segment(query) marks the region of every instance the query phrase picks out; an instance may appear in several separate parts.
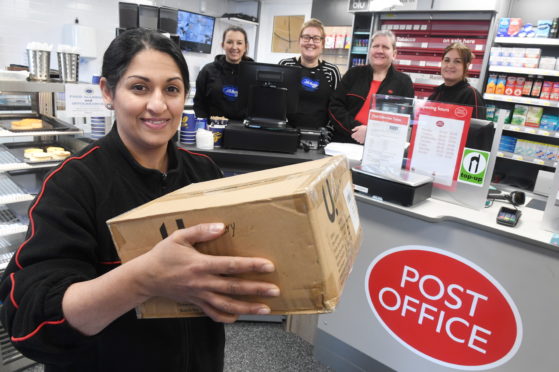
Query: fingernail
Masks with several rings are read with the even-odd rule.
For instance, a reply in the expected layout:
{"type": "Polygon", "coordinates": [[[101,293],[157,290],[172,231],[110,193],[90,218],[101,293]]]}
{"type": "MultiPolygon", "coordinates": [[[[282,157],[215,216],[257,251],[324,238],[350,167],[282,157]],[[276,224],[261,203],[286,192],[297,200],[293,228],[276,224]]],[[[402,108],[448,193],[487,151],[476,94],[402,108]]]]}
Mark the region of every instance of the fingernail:
{"type": "Polygon", "coordinates": [[[266,291],[266,295],[271,296],[279,296],[280,292],[278,288],[272,288],[274,289],[270,289],[266,291]]]}
{"type": "Polygon", "coordinates": [[[270,308],[266,307],[263,307],[258,309],[257,314],[261,315],[265,315],[270,313],[270,308]]]}
{"type": "Polygon", "coordinates": [[[224,227],[224,224],[222,223],[214,223],[209,226],[209,230],[211,233],[215,233],[223,231],[224,227]]]}
{"type": "Polygon", "coordinates": [[[262,271],[265,272],[271,272],[275,271],[275,268],[273,264],[269,263],[268,264],[264,264],[261,268],[262,271]]]}

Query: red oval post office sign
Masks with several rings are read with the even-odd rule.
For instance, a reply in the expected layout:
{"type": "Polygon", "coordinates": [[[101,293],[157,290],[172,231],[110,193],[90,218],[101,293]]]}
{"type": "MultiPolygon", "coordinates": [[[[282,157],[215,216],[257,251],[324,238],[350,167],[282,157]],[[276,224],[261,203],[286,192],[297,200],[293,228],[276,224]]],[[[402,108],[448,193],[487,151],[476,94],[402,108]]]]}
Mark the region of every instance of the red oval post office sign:
{"type": "Polygon", "coordinates": [[[365,281],[366,293],[373,312],[382,325],[396,340],[415,353],[435,363],[453,368],[465,370],[481,370],[493,368],[503,364],[513,357],[520,345],[522,337],[522,324],[518,309],[507,292],[491,275],[469,260],[444,250],[421,246],[404,246],[391,249],[378,256],[369,266],[365,281]]]}

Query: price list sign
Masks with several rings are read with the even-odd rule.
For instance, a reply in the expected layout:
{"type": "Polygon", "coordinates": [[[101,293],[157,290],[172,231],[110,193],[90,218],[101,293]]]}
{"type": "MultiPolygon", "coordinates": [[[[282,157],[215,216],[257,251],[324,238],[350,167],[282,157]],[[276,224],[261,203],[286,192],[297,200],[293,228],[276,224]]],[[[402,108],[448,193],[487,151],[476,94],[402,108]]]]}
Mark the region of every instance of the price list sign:
{"type": "Polygon", "coordinates": [[[408,170],[433,177],[435,186],[446,188],[452,188],[456,183],[460,167],[460,158],[465,146],[472,111],[471,107],[435,102],[427,102],[418,111],[416,115],[416,124],[413,128],[408,157],[408,170]]]}

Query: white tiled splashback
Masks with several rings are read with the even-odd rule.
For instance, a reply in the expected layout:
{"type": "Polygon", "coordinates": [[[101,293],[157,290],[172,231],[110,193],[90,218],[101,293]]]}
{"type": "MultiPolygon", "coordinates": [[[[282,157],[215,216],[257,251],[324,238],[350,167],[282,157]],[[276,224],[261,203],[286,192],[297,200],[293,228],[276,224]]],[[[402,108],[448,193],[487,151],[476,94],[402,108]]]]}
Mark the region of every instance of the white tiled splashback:
{"type": "MultiPolygon", "coordinates": [[[[62,30],[64,24],[74,23],[76,17],[81,25],[95,28],[96,40],[97,58],[90,60],[81,59],[79,81],[90,82],[92,76],[100,74],[103,53],[115,34],[115,29],[118,25],[118,0],[0,0],[0,70],[11,64],[27,65],[26,46],[28,42],[34,41],[45,42],[53,45],[53,51],[63,40],[62,30]]],[[[218,16],[228,11],[233,11],[237,5],[234,1],[222,0],[167,0],[151,1],[147,0],[139,1],[127,0],[127,2],[133,2],[159,6],[167,6],[198,12],[202,2],[207,15],[218,16]],[[234,9],[229,9],[230,4],[234,9]]],[[[213,60],[213,56],[222,52],[220,45],[221,41],[221,33],[224,26],[218,21],[215,28],[212,54],[203,54],[185,53],[191,72],[191,81],[194,81],[199,69],[207,63],[213,60]]],[[[57,68],[56,53],[51,53],[51,68],[57,68]]]]}

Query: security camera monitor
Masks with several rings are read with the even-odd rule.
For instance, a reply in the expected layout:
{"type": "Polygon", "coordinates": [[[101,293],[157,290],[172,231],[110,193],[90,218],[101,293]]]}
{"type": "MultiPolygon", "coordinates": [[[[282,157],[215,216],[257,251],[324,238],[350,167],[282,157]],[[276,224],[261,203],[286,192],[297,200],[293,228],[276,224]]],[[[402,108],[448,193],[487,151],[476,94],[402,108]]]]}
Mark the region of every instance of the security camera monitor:
{"type": "Polygon", "coordinates": [[[466,143],[466,147],[490,152],[492,146],[495,130],[494,123],[491,121],[479,119],[472,118],[470,122],[470,127],[469,129],[466,143]]]}
{"type": "Polygon", "coordinates": [[[186,11],[182,10],[178,10],[178,21],[176,33],[179,35],[181,49],[191,52],[207,53],[211,53],[211,49],[215,22],[215,18],[213,17],[186,11]]]}

